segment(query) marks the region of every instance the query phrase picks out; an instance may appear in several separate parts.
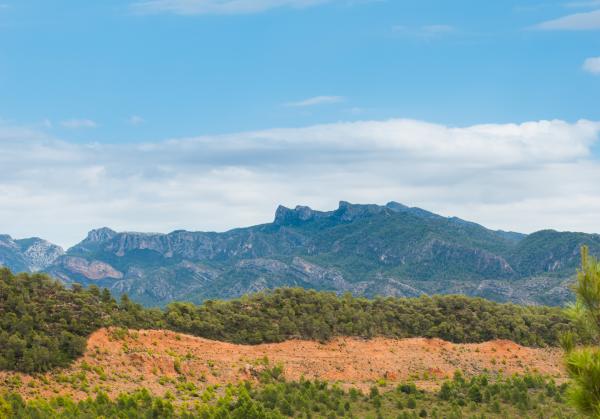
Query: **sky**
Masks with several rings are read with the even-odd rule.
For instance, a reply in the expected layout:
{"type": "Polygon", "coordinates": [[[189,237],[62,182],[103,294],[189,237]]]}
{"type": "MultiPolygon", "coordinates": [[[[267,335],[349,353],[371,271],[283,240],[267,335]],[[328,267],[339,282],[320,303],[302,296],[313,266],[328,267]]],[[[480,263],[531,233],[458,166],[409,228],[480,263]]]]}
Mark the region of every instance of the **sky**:
{"type": "Polygon", "coordinates": [[[167,232],[178,229],[218,231],[271,221],[277,205],[305,205],[324,210],[336,208],[339,200],[382,204],[392,200],[480,223],[490,228],[531,232],[545,228],[600,233],[600,1],[504,1],[500,2],[421,0],[105,0],[101,2],[22,0],[0,0],[0,231],[18,238],[39,236],[67,247],[83,239],[89,229],[106,226],[123,231],[167,232]]]}

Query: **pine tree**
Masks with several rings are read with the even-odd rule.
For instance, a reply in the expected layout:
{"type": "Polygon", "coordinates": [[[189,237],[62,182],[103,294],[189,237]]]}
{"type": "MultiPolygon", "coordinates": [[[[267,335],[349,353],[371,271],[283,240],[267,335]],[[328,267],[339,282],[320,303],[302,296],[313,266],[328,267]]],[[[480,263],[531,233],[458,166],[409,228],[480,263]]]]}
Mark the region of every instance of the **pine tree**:
{"type": "Polygon", "coordinates": [[[477,384],[473,384],[469,389],[468,393],[470,400],[477,403],[482,403],[483,399],[479,386],[477,384]]]}
{"type": "Polygon", "coordinates": [[[563,346],[567,353],[566,362],[568,372],[573,381],[569,396],[571,402],[581,413],[595,417],[600,419],[600,349],[597,344],[600,334],[600,264],[596,258],[590,256],[588,249],[585,245],[581,252],[581,267],[578,272],[575,290],[577,299],[575,304],[568,309],[569,314],[577,323],[582,331],[581,335],[591,339],[594,345],[576,348],[574,334],[565,334],[561,340],[563,346]]]}

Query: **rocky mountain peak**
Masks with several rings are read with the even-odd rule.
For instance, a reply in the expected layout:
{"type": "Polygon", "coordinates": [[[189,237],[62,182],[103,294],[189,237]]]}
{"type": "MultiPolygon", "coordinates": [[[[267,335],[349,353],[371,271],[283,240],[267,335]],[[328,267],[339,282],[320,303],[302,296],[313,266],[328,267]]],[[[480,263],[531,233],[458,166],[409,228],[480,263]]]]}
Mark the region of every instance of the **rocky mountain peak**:
{"type": "Polygon", "coordinates": [[[5,266],[15,271],[36,272],[45,269],[57,260],[61,256],[65,253],[62,248],[47,241],[36,237],[16,240],[8,235],[0,235],[0,266],[5,266]]]}
{"type": "Polygon", "coordinates": [[[274,224],[280,224],[278,225],[286,224],[287,220],[292,216],[293,210],[282,205],[279,205],[276,210],[275,215],[274,224]]]}
{"type": "Polygon", "coordinates": [[[293,209],[280,205],[276,211],[274,224],[281,225],[291,224],[308,221],[313,219],[326,217],[331,215],[331,212],[316,211],[307,206],[298,205],[293,209]]]}
{"type": "Polygon", "coordinates": [[[117,232],[107,227],[102,227],[102,228],[91,230],[84,241],[97,243],[107,241],[113,238],[117,235],[117,232]]]}
{"type": "Polygon", "coordinates": [[[87,235],[85,239],[68,250],[68,253],[79,254],[87,254],[92,253],[102,248],[105,243],[106,243],[118,235],[117,232],[107,227],[103,227],[97,229],[91,230],[87,235]]]}
{"type": "Polygon", "coordinates": [[[315,211],[313,211],[310,207],[306,206],[302,206],[298,205],[299,206],[296,206],[294,211],[297,213],[299,219],[302,220],[308,220],[312,218],[313,218],[315,211]]]}
{"type": "Polygon", "coordinates": [[[388,213],[393,210],[387,207],[374,204],[355,204],[345,201],[340,201],[337,209],[333,211],[320,211],[314,210],[307,206],[298,205],[293,209],[280,205],[277,209],[275,216],[274,224],[281,225],[287,225],[322,218],[328,218],[344,222],[350,222],[360,218],[372,216],[384,213],[388,213]]]}
{"type": "Polygon", "coordinates": [[[19,240],[15,241],[20,247],[30,271],[35,272],[45,269],[52,264],[61,256],[65,254],[64,248],[37,237],[32,238],[19,240]]]}

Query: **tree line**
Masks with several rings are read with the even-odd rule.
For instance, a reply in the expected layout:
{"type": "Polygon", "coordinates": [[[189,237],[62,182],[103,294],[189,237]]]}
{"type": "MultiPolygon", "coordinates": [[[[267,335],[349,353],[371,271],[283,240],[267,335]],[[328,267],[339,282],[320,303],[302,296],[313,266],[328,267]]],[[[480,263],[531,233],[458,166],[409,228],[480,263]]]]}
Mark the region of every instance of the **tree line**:
{"type": "Polygon", "coordinates": [[[293,338],[326,341],[337,336],[352,336],[366,338],[379,336],[395,338],[420,337],[439,338],[458,343],[469,343],[500,339],[509,339],[526,346],[556,346],[558,335],[571,327],[570,322],[559,308],[495,303],[484,299],[455,295],[412,298],[377,298],[372,300],[352,297],[349,293],[340,297],[333,293],[293,288],[283,288],[251,295],[228,301],[207,301],[200,305],[185,303],[173,303],[167,306],[164,315],[165,324],[170,329],[212,339],[237,343],[257,344],[267,342],[278,342],[293,338]]]}

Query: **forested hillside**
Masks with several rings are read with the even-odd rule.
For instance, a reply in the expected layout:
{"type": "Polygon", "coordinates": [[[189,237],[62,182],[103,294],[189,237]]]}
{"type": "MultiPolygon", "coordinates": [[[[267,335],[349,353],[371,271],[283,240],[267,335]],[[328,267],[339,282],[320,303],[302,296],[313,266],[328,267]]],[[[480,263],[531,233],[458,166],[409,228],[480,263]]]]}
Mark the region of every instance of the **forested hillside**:
{"type": "Polygon", "coordinates": [[[199,306],[188,303],[173,303],[164,310],[146,309],[123,296],[118,304],[106,289],[74,287],[68,288],[42,274],[13,274],[4,268],[0,272],[0,368],[27,372],[46,371],[55,366],[64,366],[83,352],[87,335],[99,327],[112,326],[150,329],[164,328],[206,338],[230,342],[254,344],[281,341],[292,338],[327,340],[337,336],[438,337],[455,342],[478,342],[499,338],[533,346],[557,345],[558,334],[573,327],[558,308],[507,305],[461,296],[423,297],[414,299],[384,298],[372,300],[299,289],[283,289],[248,296],[232,301],[207,301],[199,306]]]}
{"type": "Polygon", "coordinates": [[[257,385],[246,383],[227,387],[224,391],[214,386],[202,391],[190,382],[181,383],[177,396],[158,397],[143,389],[132,394],[122,394],[115,400],[110,400],[104,392],[98,392],[96,397],[77,402],[68,397],[58,397],[47,400],[26,401],[16,394],[9,394],[0,398],[0,416],[25,418],[76,418],[80,417],[131,418],[277,419],[290,417],[305,418],[389,418],[408,419],[429,417],[459,419],[464,417],[485,418],[527,417],[550,418],[577,417],[573,409],[565,403],[566,384],[558,385],[553,380],[536,375],[493,380],[484,375],[467,379],[458,372],[452,380],[445,381],[439,391],[424,391],[416,388],[413,383],[401,383],[392,389],[375,384],[367,393],[356,389],[344,390],[339,386],[320,381],[302,380],[298,382],[286,382],[281,376],[281,370],[276,367],[262,373],[257,385]],[[187,399],[190,403],[181,403],[181,399],[187,399]]]}
{"type": "Polygon", "coordinates": [[[348,294],[340,298],[336,294],[299,289],[278,289],[271,292],[251,295],[232,301],[208,301],[198,306],[187,303],[174,303],[169,305],[165,312],[166,325],[173,330],[236,343],[249,343],[276,342],[294,338],[326,340],[336,336],[355,336],[369,338],[377,336],[400,338],[411,337],[436,337],[457,343],[485,341],[495,339],[508,339],[524,345],[533,346],[556,345],[558,333],[569,327],[569,322],[559,309],[546,307],[527,307],[510,304],[498,304],[483,299],[460,296],[440,296],[409,299],[388,297],[371,300],[353,297],[348,294]]]}
{"type": "Polygon", "coordinates": [[[88,334],[101,327],[111,325],[119,325],[135,327],[151,327],[160,316],[152,317],[159,312],[147,310],[123,300],[120,305],[115,302],[108,291],[101,292],[98,288],[84,289],[79,285],[70,289],[42,274],[23,274],[13,275],[8,269],[2,268],[0,272],[0,368],[27,372],[46,371],[54,367],[66,365],[84,352],[88,334]]]}

